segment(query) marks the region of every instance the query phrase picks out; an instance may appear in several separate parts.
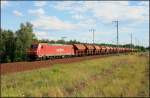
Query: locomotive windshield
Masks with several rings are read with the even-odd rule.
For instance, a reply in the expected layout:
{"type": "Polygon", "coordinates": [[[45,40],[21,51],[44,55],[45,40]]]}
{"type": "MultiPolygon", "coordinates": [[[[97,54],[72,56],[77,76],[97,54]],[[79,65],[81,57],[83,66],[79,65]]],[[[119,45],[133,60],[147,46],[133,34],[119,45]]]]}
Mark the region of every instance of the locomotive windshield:
{"type": "Polygon", "coordinates": [[[34,49],[38,48],[38,45],[31,45],[31,48],[34,49]]]}

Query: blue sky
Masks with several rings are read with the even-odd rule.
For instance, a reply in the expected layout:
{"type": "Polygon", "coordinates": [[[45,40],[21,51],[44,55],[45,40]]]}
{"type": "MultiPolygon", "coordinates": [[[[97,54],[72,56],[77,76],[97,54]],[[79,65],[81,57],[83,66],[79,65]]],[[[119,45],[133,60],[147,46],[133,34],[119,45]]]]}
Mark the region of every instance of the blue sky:
{"type": "Polygon", "coordinates": [[[65,40],[79,40],[77,41],[92,43],[92,32],[89,32],[89,29],[95,29],[95,42],[98,43],[110,43],[115,44],[116,42],[116,27],[114,23],[112,23],[112,21],[119,20],[119,43],[121,44],[125,44],[130,43],[130,33],[134,34],[133,35],[133,43],[135,44],[147,46],[149,45],[149,2],[147,1],[2,1],[1,4],[1,27],[4,29],[10,29],[14,31],[15,31],[19,29],[20,23],[30,22],[33,24],[34,28],[34,32],[36,36],[40,39],[44,39],[57,40],[64,36],[67,37],[65,40]]]}

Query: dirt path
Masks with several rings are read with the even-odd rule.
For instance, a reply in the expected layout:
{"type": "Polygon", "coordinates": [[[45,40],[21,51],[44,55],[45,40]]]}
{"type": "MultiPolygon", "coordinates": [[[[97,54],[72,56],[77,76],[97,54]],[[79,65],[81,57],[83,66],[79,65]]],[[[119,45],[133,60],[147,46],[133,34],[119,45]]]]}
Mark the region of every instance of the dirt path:
{"type": "Polygon", "coordinates": [[[9,63],[5,63],[0,65],[1,71],[0,73],[3,75],[6,74],[11,73],[24,71],[36,69],[47,67],[50,67],[54,64],[69,63],[73,62],[77,62],[85,60],[93,59],[97,58],[111,56],[109,55],[98,55],[94,56],[90,56],[80,57],[68,58],[60,59],[50,60],[40,61],[24,62],[19,62],[9,63]]]}

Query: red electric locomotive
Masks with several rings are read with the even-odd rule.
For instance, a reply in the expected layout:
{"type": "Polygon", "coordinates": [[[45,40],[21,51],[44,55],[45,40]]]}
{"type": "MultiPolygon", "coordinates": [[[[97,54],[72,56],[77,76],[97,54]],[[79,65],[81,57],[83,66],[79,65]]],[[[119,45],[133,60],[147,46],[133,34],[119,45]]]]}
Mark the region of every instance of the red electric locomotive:
{"type": "Polygon", "coordinates": [[[73,45],[62,45],[54,44],[56,45],[44,43],[39,43],[37,44],[32,44],[31,47],[28,52],[28,56],[33,59],[38,58],[48,58],[62,56],[69,56],[74,55],[74,49],[73,45]]]}

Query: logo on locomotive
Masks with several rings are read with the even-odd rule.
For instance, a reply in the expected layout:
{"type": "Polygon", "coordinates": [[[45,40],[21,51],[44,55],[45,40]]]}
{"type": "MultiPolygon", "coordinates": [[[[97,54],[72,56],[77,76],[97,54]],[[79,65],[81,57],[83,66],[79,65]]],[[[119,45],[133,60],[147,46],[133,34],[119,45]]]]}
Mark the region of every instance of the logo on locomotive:
{"type": "Polygon", "coordinates": [[[60,48],[55,50],[58,52],[63,52],[65,50],[61,48],[60,48]]]}

